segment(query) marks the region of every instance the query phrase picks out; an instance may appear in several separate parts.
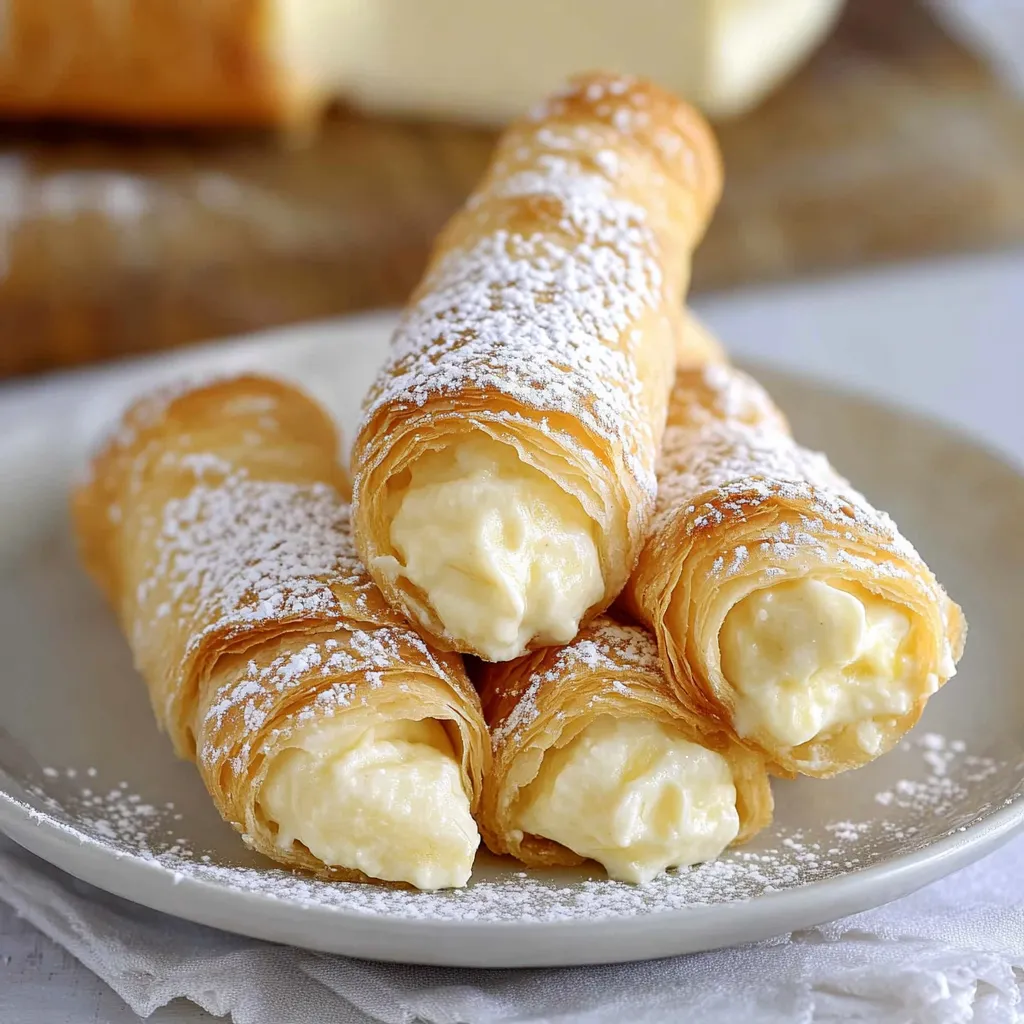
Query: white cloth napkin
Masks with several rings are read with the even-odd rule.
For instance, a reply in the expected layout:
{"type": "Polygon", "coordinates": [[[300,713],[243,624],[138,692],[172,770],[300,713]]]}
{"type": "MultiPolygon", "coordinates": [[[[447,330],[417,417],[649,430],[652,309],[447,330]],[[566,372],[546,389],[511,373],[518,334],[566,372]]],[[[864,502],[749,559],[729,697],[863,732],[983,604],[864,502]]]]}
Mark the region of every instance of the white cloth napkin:
{"type": "Polygon", "coordinates": [[[544,970],[466,970],[377,964],[264,943],[177,920],[108,895],[74,880],[0,837],[0,898],[106,981],[143,1017],[176,997],[187,997],[214,1015],[231,1014],[235,1024],[361,1024],[365,1022],[451,1024],[646,1024],[683,1020],[711,1024],[821,1024],[840,1021],[889,1024],[1014,1024],[1024,1021],[1024,837],[983,861],[889,906],[759,944],[639,964],[544,970]]]}

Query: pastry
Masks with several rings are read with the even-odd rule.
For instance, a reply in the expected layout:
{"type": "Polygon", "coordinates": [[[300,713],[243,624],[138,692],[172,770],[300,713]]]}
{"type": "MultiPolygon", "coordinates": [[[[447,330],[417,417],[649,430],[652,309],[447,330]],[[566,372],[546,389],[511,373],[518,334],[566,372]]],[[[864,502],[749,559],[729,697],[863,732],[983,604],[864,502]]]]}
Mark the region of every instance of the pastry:
{"type": "Polygon", "coordinates": [[[146,397],[131,409],[72,497],[73,518],[83,560],[116,611],[161,724],[181,756],[194,760],[219,811],[255,849],[283,864],[339,879],[376,879],[432,888],[463,885],[468,879],[479,839],[473,816],[489,754],[480,704],[458,655],[435,652],[387,604],[355,556],[350,534],[346,475],[338,466],[336,428],[311,400],[289,386],[257,377],[241,377],[146,397]]]}
{"type": "Polygon", "coordinates": [[[358,551],[387,598],[445,647],[504,662],[536,646],[566,643],[618,594],[635,562],[653,511],[656,486],[654,469],[677,350],[685,332],[680,299],[688,283],[690,258],[719,194],[722,175],[713,136],[697,112],[649,83],[610,75],[582,76],[504,134],[481,186],[441,234],[432,259],[394,337],[389,357],[369,393],[353,453],[355,534],[358,551]]]}
{"type": "Polygon", "coordinates": [[[600,617],[567,646],[536,651],[516,661],[484,667],[481,692],[492,736],[493,762],[485,781],[479,821],[486,844],[495,853],[508,853],[533,866],[578,865],[588,857],[601,863],[613,879],[644,883],[666,868],[713,860],[728,846],[746,840],[769,823],[773,801],[763,760],[716,727],[690,715],[676,699],[664,675],[654,640],[645,629],[600,617]]]}
{"type": "Polygon", "coordinates": [[[966,627],[963,615],[889,517],[876,509],[830,466],[826,458],[796,444],[780,411],[756,381],[723,362],[678,373],[659,468],[659,499],[652,532],[623,596],[623,608],[653,629],[677,696],[691,715],[718,722],[764,756],[777,774],[825,777],[862,765],[891,748],[919,717],[929,696],[952,676],[963,650],[966,627]]]}

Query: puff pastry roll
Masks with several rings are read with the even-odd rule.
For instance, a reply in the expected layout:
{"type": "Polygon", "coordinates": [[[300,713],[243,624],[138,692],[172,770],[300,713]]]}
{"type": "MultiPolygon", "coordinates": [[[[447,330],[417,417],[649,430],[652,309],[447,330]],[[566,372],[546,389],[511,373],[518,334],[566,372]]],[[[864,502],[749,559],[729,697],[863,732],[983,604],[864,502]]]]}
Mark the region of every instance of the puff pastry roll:
{"type": "Polygon", "coordinates": [[[472,817],[490,753],[480,703],[458,655],[434,652],[386,602],[355,556],[334,425],[312,401],[291,387],[253,376],[150,397],[136,404],[91,465],[90,477],[72,496],[75,526],[84,561],[110,599],[148,686],[157,720],[169,733],[179,754],[194,760],[220,812],[256,850],[284,864],[341,879],[379,879],[429,888],[464,885],[480,839],[472,817]]]}
{"type": "Polygon", "coordinates": [[[493,765],[485,780],[483,802],[478,819],[487,846],[496,853],[509,853],[529,865],[576,865],[589,858],[600,862],[612,878],[632,882],[646,882],[666,868],[713,860],[730,844],[745,841],[770,822],[773,804],[763,759],[679,705],[664,675],[654,639],[644,628],[619,624],[604,615],[583,630],[570,645],[535,652],[513,662],[485,667],[482,680],[485,714],[492,731],[493,765]]]}
{"type": "Polygon", "coordinates": [[[775,773],[826,777],[864,764],[890,748],[917,721],[929,696],[953,675],[963,649],[966,627],[963,615],[889,517],[876,509],[830,466],[825,456],[802,448],[792,438],[784,418],[757,382],[724,363],[678,373],[659,470],[660,490],[653,531],[624,594],[624,607],[654,630],[676,694],[692,715],[719,721],[743,741],[765,755],[775,773]]]}
{"type": "Polygon", "coordinates": [[[653,511],[656,486],[654,471],[676,356],[684,331],[681,299],[689,279],[690,257],[721,191],[720,161],[709,127],[693,109],[647,82],[594,74],[579,79],[503,135],[485,180],[441,235],[429,266],[396,332],[389,358],[368,395],[353,455],[355,542],[369,570],[389,600],[436,638],[439,645],[494,661],[509,660],[536,646],[563,643],[617,595],[634,565],[653,511]]]}

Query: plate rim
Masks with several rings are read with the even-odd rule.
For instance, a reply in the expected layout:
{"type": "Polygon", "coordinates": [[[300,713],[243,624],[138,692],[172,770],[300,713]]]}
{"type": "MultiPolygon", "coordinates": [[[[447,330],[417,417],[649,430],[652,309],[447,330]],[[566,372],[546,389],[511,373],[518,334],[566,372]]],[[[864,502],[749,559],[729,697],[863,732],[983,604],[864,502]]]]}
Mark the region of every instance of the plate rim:
{"type": "Polygon", "coordinates": [[[906,895],[992,852],[1024,831],[1024,796],[1018,796],[981,818],[917,850],[865,868],[741,900],[629,914],[561,919],[460,920],[361,912],[339,905],[281,898],[175,872],[172,867],[111,846],[57,822],[0,789],[0,829],[18,845],[65,872],[104,891],[174,917],[266,941],[285,942],[307,949],[390,962],[458,967],[543,967],[623,963],[712,949],[734,944],[737,940],[689,941],[702,924],[714,933],[745,931],[745,941],[758,941],[881,906],[906,895]],[[333,927],[321,932],[309,932],[324,941],[291,938],[291,924],[312,919],[333,927]],[[550,959],[550,946],[585,931],[590,941],[572,949],[560,948],[557,963],[550,959]],[[455,938],[471,952],[431,951],[428,937],[441,942],[455,938]],[[472,943],[484,939],[515,943],[512,955],[486,947],[473,950],[472,943]],[[247,920],[226,927],[222,911],[233,904],[247,920]],[[681,940],[667,949],[662,936],[669,930],[681,940]],[[787,905],[782,916],[773,913],[780,903],[787,905]],[[632,948],[613,952],[613,947],[626,943],[632,948]],[[182,906],[182,895],[193,897],[188,906],[182,906]]]}

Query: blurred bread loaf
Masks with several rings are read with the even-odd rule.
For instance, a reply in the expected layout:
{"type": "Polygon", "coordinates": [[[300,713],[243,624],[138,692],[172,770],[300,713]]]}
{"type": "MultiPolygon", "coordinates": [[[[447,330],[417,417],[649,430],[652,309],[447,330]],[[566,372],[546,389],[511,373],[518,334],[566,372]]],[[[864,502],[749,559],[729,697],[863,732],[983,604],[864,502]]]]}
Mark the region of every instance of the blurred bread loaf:
{"type": "Polygon", "coordinates": [[[577,71],[598,67],[645,75],[690,100],[712,116],[727,116],[745,110],[781,79],[826,33],[842,0],[693,0],[669,5],[662,0],[521,0],[515,4],[489,0],[64,0],[10,0],[0,7],[0,116],[85,118],[144,123],[300,124],[311,120],[330,99],[339,98],[371,110],[492,123],[503,122],[577,71]]]}
{"type": "Polygon", "coordinates": [[[316,115],[333,91],[318,54],[329,41],[336,62],[343,65],[348,20],[355,6],[347,0],[11,0],[0,6],[0,114],[6,116],[80,118],[160,124],[269,124],[303,122],[316,115]]]}

